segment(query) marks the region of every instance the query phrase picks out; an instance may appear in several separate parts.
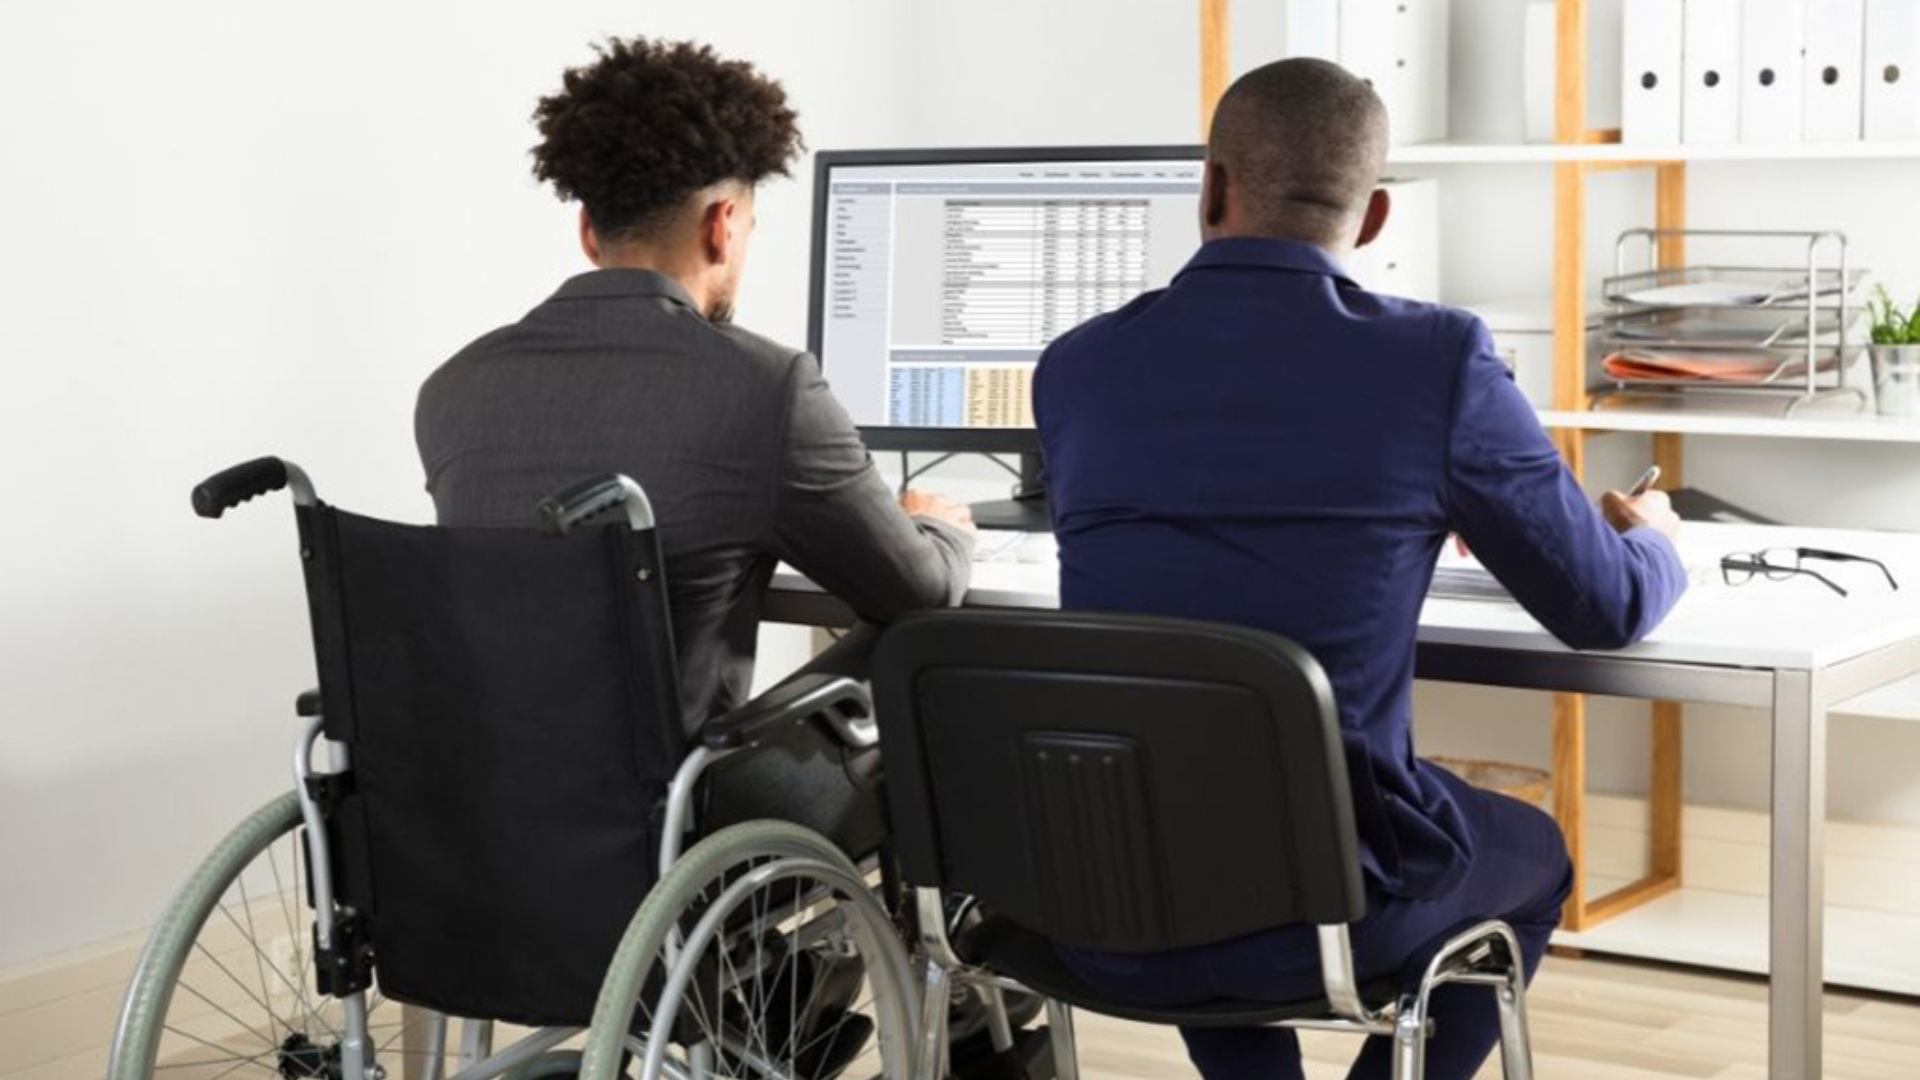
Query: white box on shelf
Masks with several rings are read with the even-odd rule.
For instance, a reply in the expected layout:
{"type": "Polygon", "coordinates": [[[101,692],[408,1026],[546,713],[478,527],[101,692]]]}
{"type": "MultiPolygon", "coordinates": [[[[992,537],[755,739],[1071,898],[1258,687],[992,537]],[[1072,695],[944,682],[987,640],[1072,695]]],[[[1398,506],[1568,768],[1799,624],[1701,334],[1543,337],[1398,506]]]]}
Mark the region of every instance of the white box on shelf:
{"type": "Polygon", "coordinates": [[[1804,120],[1802,82],[1804,63],[1806,19],[1804,0],[1743,0],[1740,93],[1740,142],[1766,144],[1790,144],[1802,141],[1804,120]]]}
{"type": "Polygon", "coordinates": [[[1340,0],[1287,0],[1284,13],[1284,57],[1309,57],[1338,62],[1340,57],[1339,26],[1340,0]]]}
{"type": "Polygon", "coordinates": [[[1556,0],[1529,0],[1525,9],[1523,59],[1523,101],[1525,113],[1525,140],[1530,143],[1548,143],[1554,140],[1556,132],[1557,85],[1556,81],[1558,24],[1556,0]]]}
{"type": "Polygon", "coordinates": [[[1863,88],[1863,131],[1867,140],[1920,140],[1920,0],[1866,0],[1863,88]]]}
{"type": "Polygon", "coordinates": [[[1332,59],[1371,84],[1388,108],[1393,141],[1400,144],[1445,140],[1448,132],[1449,36],[1451,0],[1286,0],[1284,15],[1285,55],[1332,59]]]}
{"type": "MultiPolygon", "coordinates": [[[[1550,296],[1512,300],[1502,300],[1464,305],[1483,320],[1492,334],[1497,354],[1514,372],[1517,385],[1536,408],[1553,409],[1554,379],[1554,344],[1553,305],[1550,296]]],[[[1588,307],[1587,356],[1595,355],[1600,342],[1602,304],[1590,300],[1588,307]]]]}
{"type": "Polygon", "coordinates": [[[1864,47],[1865,0],[1808,0],[1806,14],[1806,58],[1803,79],[1805,141],[1812,142],[1859,141],[1862,134],[1863,103],[1862,70],[1864,47]]]}
{"type": "Polygon", "coordinates": [[[1683,39],[1682,141],[1693,146],[1735,143],[1740,139],[1740,89],[1738,75],[1740,68],[1742,0],[1685,0],[1683,39]]]}
{"type": "Polygon", "coordinates": [[[1371,244],[1357,250],[1346,262],[1346,269],[1361,286],[1372,292],[1432,302],[1439,301],[1439,180],[1431,178],[1382,181],[1392,201],[1392,210],[1382,234],[1371,244]]]}
{"type": "Polygon", "coordinates": [[[1402,21],[1396,42],[1396,69],[1402,78],[1396,89],[1405,117],[1399,142],[1424,142],[1445,140],[1449,134],[1450,40],[1451,0],[1406,0],[1395,5],[1402,21]]]}
{"type": "Polygon", "coordinates": [[[1682,0],[1624,0],[1622,47],[1622,142],[1635,145],[1668,146],[1679,145],[1682,133],[1682,110],[1681,99],[1684,22],[1682,0]]]}

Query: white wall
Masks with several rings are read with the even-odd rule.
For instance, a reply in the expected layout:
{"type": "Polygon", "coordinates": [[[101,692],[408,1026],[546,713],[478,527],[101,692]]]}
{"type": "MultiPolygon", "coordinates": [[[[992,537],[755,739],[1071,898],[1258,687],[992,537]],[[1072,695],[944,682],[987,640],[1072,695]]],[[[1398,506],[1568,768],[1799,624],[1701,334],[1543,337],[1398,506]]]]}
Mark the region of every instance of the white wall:
{"type": "MultiPolygon", "coordinates": [[[[512,3],[417,5],[351,0],[318,8],[228,0],[99,0],[84,4],[0,4],[0,141],[8,164],[0,184],[0,489],[8,506],[0,533],[0,918],[0,967],[143,926],[227,825],[289,782],[290,698],[313,678],[286,499],[251,504],[215,525],[191,516],[188,487],[219,466],[273,452],[307,465],[324,494],[352,508],[408,521],[431,518],[411,440],[411,404],[421,378],[468,339],[520,315],[580,268],[572,214],[528,176],[532,104],[604,34],[696,35],[784,77],[814,145],[887,144],[899,141],[905,9],[889,0],[512,3]]],[[[808,167],[765,191],[742,318],[796,344],[804,338],[808,167]]],[[[805,637],[788,630],[769,666],[791,665],[805,637]]]]}

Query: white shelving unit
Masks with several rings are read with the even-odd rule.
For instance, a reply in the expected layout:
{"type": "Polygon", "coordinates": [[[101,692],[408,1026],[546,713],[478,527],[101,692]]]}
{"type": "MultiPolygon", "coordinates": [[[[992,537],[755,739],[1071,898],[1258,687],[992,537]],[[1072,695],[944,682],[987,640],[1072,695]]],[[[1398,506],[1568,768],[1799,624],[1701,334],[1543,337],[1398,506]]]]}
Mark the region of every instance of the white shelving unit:
{"type": "Polygon", "coordinates": [[[1744,144],[1654,147],[1605,143],[1579,144],[1485,144],[1450,142],[1403,144],[1389,150],[1390,165],[1505,165],[1524,164],[1662,162],[1748,162],[1920,160],[1920,141],[1868,142],[1776,144],[1744,144]]]}
{"type": "MultiPolygon", "coordinates": [[[[1609,954],[1756,974],[1767,973],[1768,907],[1766,897],[1683,887],[1582,932],[1556,931],[1553,944],[1609,954]]],[[[1912,960],[1920,954],[1920,918],[1859,909],[1828,906],[1825,925],[1826,980],[1832,985],[1888,993],[1920,996],[1920,970],[1912,960]]],[[[1627,883],[1623,880],[1595,877],[1590,880],[1602,890],[1627,883]]]]}
{"type": "Polygon", "coordinates": [[[1685,402],[1652,400],[1628,402],[1583,411],[1539,410],[1538,415],[1544,427],[1596,431],[1660,432],[1735,437],[1782,438],[1893,443],[1920,443],[1920,423],[1880,417],[1873,413],[1826,407],[1817,401],[1790,415],[1781,415],[1777,403],[1771,410],[1745,402],[1709,402],[1694,398],[1685,402]]]}

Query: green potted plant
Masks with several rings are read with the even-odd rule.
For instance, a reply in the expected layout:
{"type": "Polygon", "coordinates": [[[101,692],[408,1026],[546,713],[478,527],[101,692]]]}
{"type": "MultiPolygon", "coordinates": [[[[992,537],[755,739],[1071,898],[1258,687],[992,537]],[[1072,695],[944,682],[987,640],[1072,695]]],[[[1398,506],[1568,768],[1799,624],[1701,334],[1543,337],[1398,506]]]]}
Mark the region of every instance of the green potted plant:
{"type": "Polygon", "coordinates": [[[1882,285],[1877,289],[1878,302],[1867,305],[1872,318],[1870,356],[1877,410],[1881,415],[1920,420],[1920,306],[1903,309],[1895,305],[1882,285]]]}

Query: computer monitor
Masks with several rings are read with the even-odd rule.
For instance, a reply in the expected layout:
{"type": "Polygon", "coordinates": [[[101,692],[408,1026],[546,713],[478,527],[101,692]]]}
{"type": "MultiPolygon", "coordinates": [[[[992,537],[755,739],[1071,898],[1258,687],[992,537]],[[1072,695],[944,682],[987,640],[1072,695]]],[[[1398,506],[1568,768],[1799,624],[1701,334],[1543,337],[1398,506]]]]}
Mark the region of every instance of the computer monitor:
{"type": "Polygon", "coordinates": [[[821,152],[816,159],[809,344],[870,447],[880,450],[1020,453],[1023,495],[1012,504],[977,504],[975,518],[987,527],[1045,528],[1029,390],[1036,360],[1052,338],[1171,279],[1199,245],[1198,198],[1203,153],[1199,147],[1159,147],[821,152]]]}

